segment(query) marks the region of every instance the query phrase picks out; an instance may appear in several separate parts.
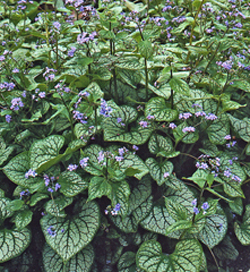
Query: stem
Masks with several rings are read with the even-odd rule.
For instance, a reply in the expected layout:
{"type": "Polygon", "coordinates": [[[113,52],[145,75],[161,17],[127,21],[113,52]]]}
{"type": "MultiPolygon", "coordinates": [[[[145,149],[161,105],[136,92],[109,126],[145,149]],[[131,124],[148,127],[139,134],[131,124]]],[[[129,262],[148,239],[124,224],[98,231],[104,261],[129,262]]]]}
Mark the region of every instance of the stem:
{"type": "Polygon", "coordinates": [[[145,80],[146,94],[146,101],[148,101],[148,71],[147,64],[147,60],[148,59],[144,58],[145,68],[145,80]]]}
{"type": "MultiPolygon", "coordinates": [[[[191,47],[193,39],[194,29],[196,26],[196,22],[199,14],[203,5],[206,0],[202,0],[202,1],[199,7],[195,16],[193,25],[191,31],[189,44],[191,47]]],[[[189,49],[188,53],[187,58],[185,62],[186,63],[188,63],[191,52],[189,49]]]]}
{"type": "Polygon", "coordinates": [[[62,101],[68,112],[70,118],[69,122],[70,121],[71,130],[72,134],[72,139],[74,139],[74,132],[73,121],[72,116],[70,110],[68,106],[63,98],[62,94],[61,97],[62,101]]]}
{"type": "MultiPolygon", "coordinates": [[[[171,108],[172,110],[174,105],[173,94],[173,90],[171,87],[171,108]]],[[[171,66],[170,75],[171,80],[173,77],[173,73],[172,68],[171,66]]]]}

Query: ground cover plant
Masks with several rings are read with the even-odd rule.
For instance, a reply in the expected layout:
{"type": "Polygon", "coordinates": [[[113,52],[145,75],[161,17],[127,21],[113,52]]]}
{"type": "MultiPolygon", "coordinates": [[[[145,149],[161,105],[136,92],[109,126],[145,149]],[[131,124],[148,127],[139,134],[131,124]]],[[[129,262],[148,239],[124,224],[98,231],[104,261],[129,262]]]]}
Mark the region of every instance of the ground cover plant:
{"type": "Polygon", "coordinates": [[[48,272],[71,271],[117,271],[121,272],[136,271],[158,272],[169,271],[236,271],[232,264],[238,257],[239,244],[250,246],[250,206],[248,185],[250,174],[250,81],[249,77],[250,65],[250,6],[247,0],[192,0],[96,1],[66,0],[48,1],[1,1],[0,12],[0,149],[0,271],[44,271],[48,272]]]}

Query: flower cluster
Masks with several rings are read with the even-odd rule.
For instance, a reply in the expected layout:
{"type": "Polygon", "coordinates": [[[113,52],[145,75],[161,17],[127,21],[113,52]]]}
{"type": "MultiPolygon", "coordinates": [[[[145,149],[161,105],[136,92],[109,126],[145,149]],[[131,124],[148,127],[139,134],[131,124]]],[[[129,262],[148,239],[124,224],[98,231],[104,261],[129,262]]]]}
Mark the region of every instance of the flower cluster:
{"type": "Polygon", "coordinates": [[[95,31],[91,33],[85,32],[82,33],[77,36],[77,42],[80,44],[84,44],[90,42],[88,41],[93,41],[96,36],[97,36],[97,32],[95,31]]]}
{"type": "MultiPolygon", "coordinates": [[[[193,211],[196,215],[200,213],[200,211],[197,206],[197,199],[194,199],[191,203],[193,206],[193,211]]],[[[203,215],[207,214],[206,213],[206,210],[209,209],[210,206],[209,206],[208,202],[205,202],[201,205],[201,209],[203,210],[203,215]]]]}
{"type": "Polygon", "coordinates": [[[18,98],[14,98],[12,99],[10,109],[17,111],[19,110],[19,107],[24,107],[24,105],[21,98],[19,96],[18,98]]]}
{"type": "Polygon", "coordinates": [[[32,177],[36,177],[37,175],[37,174],[34,170],[30,169],[25,173],[25,178],[27,179],[31,176],[32,177]]]}
{"type": "Polygon", "coordinates": [[[53,193],[54,191],[58,191],[61,187],[62,186],[58,183],[57,182],[54,186],[55,177],[53,176],[50,177],[46,174],[44,174],[43,179],[44,177],[45,186],[48,187],[48,192],[53,193]],[[50,187],[47,186],[51,185],[50,186],[50,187]]]}
{"type": "Polygon", "coordinates": [[[20,199],[22,199],[22,197],[27,196],[31,195],[30,194],[30,191],[27,189],[23,191],[21,191],[19,195],[20,195],[20,199]]]}
{"type": "Polygon", "coordinates": [[[115,216],[116,215],[117,215],[120,210],[121,206],[118,202],[112,210],[111,211],[111,206],[110,205],[106,207],[105,212],[106,216],[109,212],[110,210],[111,215],[115,216]]]}
{"type": "Polygon", "coordinates": [[[54,77],[55,79],[55,73],[58,71],[56,70],[55,69],[46,67],[45,69],[46,69],[44,73],[43,72],[43,77],[44,77],[46,81],[53,81],[54,77]]]}
{"type": "Polygon", "coordinates": [[[105,117],[111,117],[110,113],[112,112],[112,108],[109,106],[108,106],[107,102],[103,99],[101,97],[101,102],[100,106],[101,106],[100,110],[100,114],[104,116],[105,117]]]}

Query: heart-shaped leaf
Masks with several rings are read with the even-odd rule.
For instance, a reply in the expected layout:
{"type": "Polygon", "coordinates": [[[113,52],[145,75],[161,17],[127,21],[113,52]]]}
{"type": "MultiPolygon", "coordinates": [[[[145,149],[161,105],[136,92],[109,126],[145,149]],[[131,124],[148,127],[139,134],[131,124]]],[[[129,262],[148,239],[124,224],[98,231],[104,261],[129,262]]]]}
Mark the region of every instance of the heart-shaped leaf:
{"type": "Polygon", "coordinates": [[[80,210],[78,214],[66,217],[67,218],[57,218],[53,216],[49,215],[44,216],[40,221],[41,225],[46,241],[57,253],[61,257],[65,263],[90,243],[99,227],[100,221],[100,216],[99,207],[96,202],[90,201],[92,202],[85,203],[84,205],[77,203],[80,210]]]}
{"type": "Polygon", "coordinates": [[[236,133],[238,133],[241,139],[247,142],[250,142],[250,123],[248,119],[244,119],[242,120],[235,118],[229,114],[228,114],[231,124],[233,127],[236,133]]]}
{"type": "Polygon", "coordinates": [[[33,212],[29,210],[26,209],[22,211],[19,211],[15,217],[14,221],[18,230],[20,230],[26,227],[32,220],[33,212]]]}
{"type": "Polygon", "coordinates": [[[84,190],[88,188],[88,183],[81,178],[78,174],[72,171],[65,171],[63,172],[62,172],[59,178],[58,182],[61,186],[60,191],[62,193],[66,196],[68,197],[72,197],[78,194],[84,190]]]}
{"type": "Polygon", "coordinates": [[[30,168],[29,152],[23,152],[14,157],[3,169],[4,172],[8,178],[16,184],[21,186],[25,188],[30,188],[28,189],[35,188],[44,187],[44,181],[42,178],[38,177],[32,178],[34,177],[25,178],[25,174],[31,167],[30,168]]]}
{"type": "Polygon", "coordinates": [[[152,131],[149,124],[147,127],[140,127],[139,123],[141,119],[139,119],[137,125],[128,129],[128,125],[137,119],[138,114],[136,110],[132,107],[124,105],[126,106],[120,106],[120,110],[111,113],[111,117],[106,119],[103,124],[104,134],[104,140],[109,141],[113,141],[126,142],[131,144],[135,144],[139,145],[145,143],[149,137],[152,131]],[[118,118],[121,118],[121,120],[118,124],[118,118]]]}
{"type": "Polygon", "coordinates": [[[139,269],[136,264],[136,255],[135,253],[131,251],[127,251],[121,256],[118,262],[117,268],[118,266],[118,272],[125,272],[134,271],[141,272],[144,270],[139,269]]]}
{"type": "Polygon", "coordinates": [[[90,244],[80,251],[75,255],[65,264],[64,265],[63,261],[59,255],[46,243],[45,244],[43,251],[43,261],[44,267],[46,272],[64,272],[68,271],[83,272],[87,272],[91,271],[91,267],[93,263],[94,259],[94,253],[93,246],[90,244]]]}
{"type": "Polygon", "coordinates": [[[73,203],[73,198],[66,197],[62,195],[59,196],[59,197],[49,200],[45,205],[45,211],[51,215],[53,216],[60,217],[66,217],[66,212],[65,214],[64,208],[68,206],[73,203]]]}
{"type": "MultiPolygon", "coordinates": [[[[159,206],[154,206],[150,213],[149,214],[140,224],[143,228],[148,230],[159,234],[166,235],[166,229],[175,222],[175,221],[168,212],[166,208],[163,206],[161,206],[157,205],[159,206]]],[[[181,231],[177,231],[168,235],[168,237],[172,238],[179,239],[181,235],[181,231]]]]}
{"type": "Polygon", "coordinates": [[[136,258],[137,265],[142,269],[148,272],[168,272],[189,271],[196,272],[200,271],[201,259],[203,251],[201,246],[197,240],[191,239],[189,240],[183,240],[177,243],[174,251],[171,255],[163,254],[162,251],[161,244],[154,240],[150,240],[143,243],[140,247],[137,253],[136,258]]]}
{"type": "Polygon", "coordinates": [[[32,170],[36,170],[39,173],[47,169],[52,166],[55,162],[56,161],[60,161],[60,159],[59,152],[63,145],[65,140],[63,136],[55,135],[53,135],[38,141],[33,144],[30,149],[30,166],[32,170]],[[45,165],[46,163],[46,167],[45,169],[45,165]]]}
{"type": "Polygon", "coordinates": [[[173,146],[173,144],[170,138],[164,137],[160,135],[152,135],[149,140],[148,145],[149,150],[152,154],[156,154],[162,151],[166,152],[167,153],[171,153],[174,151],[173,146]]]}
{"type": "Polygon", "coordinates": [[[0,252],[0,263],[6,262],[7,261],[21,254],[28,246],[31,240],[31,232],[26,228],[25,228],[21,230],[20,231],[16,229],[12,230],[4,229],[0,230],[0,245],[1,243],[0,252]]]}
{"type": "Polygon", "coordinates": [[[177,119],[178,115],[178,113],[177,111],[173,109],[167,104],[165,99],[161,97],[153,97],[155,98],[151,98],[147,103],[145,109],[145,116],[152,115],[154,116],[156,121],[169,121],[169,122],[174,120],[177,119]]]}
{"type": "Polygon", "coordinates": [[[132,168],[140,171],[140,172],[135,174],[134,177],[137,177],[135,178],[140,179],[148,173],[149,171],[148,167],[147,167],[142,159],[138,156],[130,152],[128,153],[127,153],[123,160],[120,163],[120,170],[124,172],[129,168],[132,168]]]}
{"type": "Polygon", "coordinates": [[[173,169],[174,168],[172,163],[171,162],[166,160],[159,164],[154,158],[149,158],[146,160],[146,164],[149,169],[151,177],[156,181],[159,186],[161,186],[166,180],[169,174],[170,175],[172,173],[173,169]],[[165,173],[169,173],[168,174],[165,178],[164,175],[165,173]]]}
{"type": "Polygon", "coordinates": [[[220,145],[225,144],[226,140],[224,137],[229,134],[230,134],[230,129],[229,122],[228,118],[226,114],[221,114],[216,120],[212,121],[212,124],[208,127],[206,131],[207,131],[209,139],[212,144],[220,145]]]}
{"type": "Polygon", "coordinates": [[[245,212],[243,217],[243,221],[242,223],[236,222],[234,224],[234,228],[236,236],[241,243],[241,244],[245,246],[250,245],[250,206],[248,203],[245,208],[245,212]]]}
{"type": "Polygon", "coordinates": [[[173,90],[175,92],[186,95],[189,95],[190,91],[188,84],[182,79],[177,77],[174,77],[170,79],[169,84],[173,90]]]}

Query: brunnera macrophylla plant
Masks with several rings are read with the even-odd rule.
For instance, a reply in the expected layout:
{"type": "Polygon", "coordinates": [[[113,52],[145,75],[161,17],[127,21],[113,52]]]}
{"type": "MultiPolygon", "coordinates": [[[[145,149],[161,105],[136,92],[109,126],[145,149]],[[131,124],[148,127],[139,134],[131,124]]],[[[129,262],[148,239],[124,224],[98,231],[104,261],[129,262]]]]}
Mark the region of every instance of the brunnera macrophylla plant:
{"type": "Polygon", "coordinates": [[[235,236],[242,245],[250,245],[249,203],[246,192],[250,174],[250,132],[249,93],[250,47],[249,30],[250,6],[247,0],[213,1],[198,0],[192,1],[83,1],[69,0],[46,1],[3,1],[0,10],[0,123],[0,165],[1,169],[0,198],[0,271],[136,271],[158,272],[171,271],[233,271],[230,265],[239,254],[235,245],[235,236]]]}

